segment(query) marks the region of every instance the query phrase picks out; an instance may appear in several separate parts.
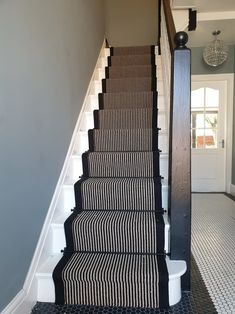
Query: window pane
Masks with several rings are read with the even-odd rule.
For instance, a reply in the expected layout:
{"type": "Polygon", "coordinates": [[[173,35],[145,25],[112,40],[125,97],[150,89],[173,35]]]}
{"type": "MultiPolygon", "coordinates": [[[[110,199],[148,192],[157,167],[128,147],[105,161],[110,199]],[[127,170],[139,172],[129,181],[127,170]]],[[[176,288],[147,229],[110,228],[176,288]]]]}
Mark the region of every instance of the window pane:
{"type": "Polygon", "coordinates": [[[216,113],[212,113],[208,114],[208,112],[205,116],[205,127],[208,128],[217,128],[218,126],[218,114],[216,113]]]}
{"type": "Polygon", "coordinates": [[[206,88],[206,102],[205,106],[208,107],[219,107],[219,90],[214,89],[210,88],[206,88]]]}
{"type": "Polygon", "coordinates": [[[191,96],[192,94],[191,100],[191,104],[192,108],[195,108],[204,107],[204,91],[205,89],[203,88],[202,88],[192,91],[191,96]]]}
{"type": "Polygon", "coordinates": [[[191,144],[192,148],[196,148],[196,131],[197,130],[193,129],[191,131],[191,144]]]}
{"type": "Polygon", "coordinates": [[[205,148],[217,148],[217,130],[215,129],[206,129],[205,132],[205,148]]]}
{"type": "Polygon", "coordinates": [[[204,113],[198,112],[192,112],[191,117],[192,128],[204,128],[204,113]]]}
{"type": "Polygon", "coordinates": [[[204,131],[204,129],[196,129],[196,148],[204,148],[205,146],[204,131]]]}

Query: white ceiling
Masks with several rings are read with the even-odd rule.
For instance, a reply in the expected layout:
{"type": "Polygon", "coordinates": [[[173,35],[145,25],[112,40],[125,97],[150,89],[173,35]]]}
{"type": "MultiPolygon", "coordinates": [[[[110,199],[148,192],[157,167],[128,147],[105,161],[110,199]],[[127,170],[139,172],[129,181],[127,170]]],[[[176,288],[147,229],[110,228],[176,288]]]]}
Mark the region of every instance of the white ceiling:
{"type": "Polygon", "coordinates": [[[192,7],[197,10],[197,27],[196,31],[188,32],[189,38],[188,47],[197,47],[204,46],[213,39],[212,32],[215,30],[221,30],[221,34],[219,38],[223,39],[227,44],[235,45],[235,0],[172,0],[173,6],[175,8],[187,8],[192,7]]]}

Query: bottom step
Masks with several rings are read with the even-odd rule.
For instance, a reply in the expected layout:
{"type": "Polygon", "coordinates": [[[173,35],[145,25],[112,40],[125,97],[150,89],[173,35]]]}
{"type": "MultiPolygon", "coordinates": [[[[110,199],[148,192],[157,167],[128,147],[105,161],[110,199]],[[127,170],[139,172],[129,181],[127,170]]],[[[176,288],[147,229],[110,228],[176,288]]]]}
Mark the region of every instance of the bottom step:
{"type": "MultiPolygon", "coordinates": [[[[36,275],[38,284],[38,288],[37,301],[42,302],[54,302],[55,300],[54,283],[52,277],[52,273],[55,267],[62,256],[61,254],[56,254],[58,255],[50,256],[48,259],[42,266],[36,275]]],[[[169,281],[168,285],[169,291],[169,305],[172,306],[180,301],[181,297],[181,277],[186,271],[186,261],[178,261],[170,260],[167,256],[166,260],[169,276],[169,281]]]]}

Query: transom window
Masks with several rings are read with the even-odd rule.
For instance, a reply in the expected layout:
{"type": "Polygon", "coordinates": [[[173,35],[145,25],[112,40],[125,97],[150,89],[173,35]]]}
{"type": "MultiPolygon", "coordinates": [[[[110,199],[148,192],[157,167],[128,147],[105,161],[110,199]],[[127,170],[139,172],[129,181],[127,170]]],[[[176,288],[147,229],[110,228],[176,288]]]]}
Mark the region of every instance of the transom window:
{"type": "Polygon", "coordinates": [[[191,138],[192,148],[201,149],[218,148],[218,125],[219,103],[219,90],[214,89],[206,87],[204,88],[200,88],[196,90],[192,91],[191,98],[191,138]]]}

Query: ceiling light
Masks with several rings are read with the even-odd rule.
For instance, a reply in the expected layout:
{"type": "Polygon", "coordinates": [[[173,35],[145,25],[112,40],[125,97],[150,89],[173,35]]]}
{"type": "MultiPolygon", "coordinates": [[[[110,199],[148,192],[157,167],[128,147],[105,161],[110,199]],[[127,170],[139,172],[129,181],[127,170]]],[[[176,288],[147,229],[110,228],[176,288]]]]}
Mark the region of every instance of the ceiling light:
{"type": "Polygon", "coordinates": [[[217,38],[218,36],[221,32],[220,30],[217,30],[212,33],[213,37],[214,35],[214,40],[208,44],[205,48],[203,52],[203,58],[206,63],[211,66],[213,66],[215,67],[220,65],[225,62],[228,56],[228,49],[227,45],[225,45],[223,41],[217,38]]]}

